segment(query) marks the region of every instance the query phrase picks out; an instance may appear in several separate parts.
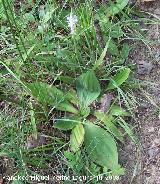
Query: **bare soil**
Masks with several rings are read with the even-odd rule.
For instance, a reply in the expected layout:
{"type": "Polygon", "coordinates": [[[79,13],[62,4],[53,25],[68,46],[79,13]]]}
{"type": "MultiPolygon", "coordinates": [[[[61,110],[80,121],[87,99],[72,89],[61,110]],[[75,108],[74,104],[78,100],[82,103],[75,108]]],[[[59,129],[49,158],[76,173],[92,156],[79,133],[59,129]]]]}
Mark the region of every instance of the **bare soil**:
{"type": "MultiPolygon", "coordinates": [[[[130,63],[134,63],[137,67],[137,71],[134,78],[138,79],[141,83],[147,84],[139,90],[135,92],[135,97],[140,105],[136,109],[136,116],[133,120],[132,124],[136,127],[135,131],[138,136],[141,143],[142,147],[141,151],[136,148],[132,143],[128,141],[123,149],[124,150],[120,150],[120,159],[123,160],[123,164],[126,169],[127,174],[121,178],[118,184],[160,184],[160,29],[160,25],[154,24],[156,25],[149,25],[146,27],[148,34],[148,39],[152,40],[157,42],[157,44],[147,45],[140,43],[133,51],[129,60],[130,63]]],[[[160,1],[159,0],[142,4],[140,8],[144,11],[149,12],[155,17],[160,20],[160,1]]]]}

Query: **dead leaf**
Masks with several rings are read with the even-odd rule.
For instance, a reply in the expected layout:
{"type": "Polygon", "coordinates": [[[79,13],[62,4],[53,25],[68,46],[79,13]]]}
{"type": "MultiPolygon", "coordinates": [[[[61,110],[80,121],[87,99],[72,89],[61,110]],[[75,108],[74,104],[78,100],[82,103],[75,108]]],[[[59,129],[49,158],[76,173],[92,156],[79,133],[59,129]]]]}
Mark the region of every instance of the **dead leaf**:
{"type": "Polygon", "coordinates": [[[3,179],[0,175],[0,184],[3,184],[3,179]]]}
{"type": "Polygon", "coordinates": [[[153,65],[150,63],[146,61],[142,60],[143,61],[138,61],[137,65],[138,63],[138,69],[137,73],[141,75],[150,74],[151,70],[153,69],[153,65]]]}
{"type": "Polygon", "coordinates": [[[34,135],[29,135],[27,138],[26,148],[28,149],[32,149],[43,145],[46,144],[46,139],[44,135],[40,134],[37,136],[37,140],[34,135]]]}
{"type": "Polygon", "coordinates": [[[110,93],[106,94],[104,94],[101,99],[100,111],[101,110],[103,112],[107,112],[109,109],[111,102],[113,99],[113,95],[110,93]]]}

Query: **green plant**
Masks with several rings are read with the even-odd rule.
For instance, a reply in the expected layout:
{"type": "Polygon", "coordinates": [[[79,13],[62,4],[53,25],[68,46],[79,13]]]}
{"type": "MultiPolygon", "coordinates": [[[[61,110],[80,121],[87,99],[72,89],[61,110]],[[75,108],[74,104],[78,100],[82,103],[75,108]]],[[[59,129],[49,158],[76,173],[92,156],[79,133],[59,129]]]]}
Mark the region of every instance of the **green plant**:
{"type": "Polygon", "coordinates": [[[10,121],[13,127],[9,130],[5,129],[6,121],[4,117],[0,127],[5,130],[2,134],[1,143],[5,147],[0,152],[0,156],[6,156],[10,159],[16,160],[16,166],[14,171],[23,174],[32,173],[30,166],[38,168],[47,167],[48,162],[52,159],[56,157],[61,161],[60,173],[67,174],[78,172],[75,174],[94,175],[104,174],[119,175],[124,174],[124,169],[120,166],[117,149],[119,142],[124,143],[124,138],[127,133],[137,145],[137,139],[134,134],[132,128],[127,122],[133,113],[124,109],[130,109],[131,101],[128,97],[128,90],[130,87],[130,82],[129,78],[131,71],[130,67],[125,64],[131,50],[131,46],[123,40],[130,33],[126,33],[126,29],[131,26],[132,21],[129,16],[127,5],[128,1],[117,0],[115,4],[111,1],[105,6],[100,4],[97,12],[93,1],[84,1],[77,6],[74,1],[67,1],[66,8],[63,3],[48,0],[39,10],[38,15],[34,15],[37,10],[38,4],[33,5],[31,1],[27,1],[20,9],[18,13],[14,11],[14,9],[9,0],[6,1],[2,0],[0,2],[3,6],[2,22],[4,23],[0,34],[2,45],[0,67],[2,66],[1,74],[0,89],[1,94],[0,100],[9,103],[11,109],[15,109],[15,114],[9,113],[8,117],[13,117],[10,121]],[[45,145],[27,150],[25,144],[27,139],[31,134],[36,138],[41,131],[45,133],[50,142],[45,145]],[[103,94],[113,93],[115,98],[111,100],[111,103],[105,112],[98,108],[103,94]],[[67,24],[67,18],[71,13],[75,14],[78,20],[74,34],[70,34],[70,30],[67,24]],[[43,129],[44,125],[53,125],[54,128],[48,133],[49,128],[43,129]],[[60,135],[66,134],[60,138],[53,135],[56,131],[60,135]],[[104,45],[98,40],[99,32],[102,39],[104,45]],[[98,30],[96,30],[95,22],[98,22],[98,30]],[[20,119],[21,120],[19,124],[14,123],[20,119]],[[33,154],[37,154],[36,158],[33,154]],[[69,136],[70,140],[68,145],[69,136]]]}
{"type": "MultiPolygon", "coordinates": [[[[55,124],[54,127],[63,130],[67,130],[72,129],[70,140],[70,147],[73,152],[77,152],[84,142],[85,148],[87,152],[90,159],[94,162],[106,169],[110,169],[113,173],[117,171],[117,168],[120,171],[119,169],[117,148],[115,139],[120,140],[122,143],[123,141],[124,134],[118,129],[117,125],[117,117],[130,116],[130,114],[123,110],[121,107],[113,105],[110,109],[108,113],[106,113],[92,109],[91,104],[96,100],[97,100],[101,92],[100,85],[93,71],[91,70],[79,76],[76,83],[78,100],[77,106],[78,112],[70,118],[69,116],[59,120],[55,120],[55,124]],[[94,116],[98,119],[94,122],[90,122],[90,115],[94,116]],[[97,125],[93,124],[96,123],[97,125]]],[[[123,82],[128,78],[123,76],[127,74],[124,72],[123,74],[119,75],[119,73],[111,79],[120,84],[121,86],[122,82],[119,83],[119,79],[123,78],[123,82]]],[[[112,84],[110,83],[107,85],[109,86],[112,84]]],[[[122,126],[127,133],[126,129],[122,126]]],[[[130,131],[132,130],[128,127],[130,131]]],[[[127,68],[126,72],[128,72],[127,68]]]]}

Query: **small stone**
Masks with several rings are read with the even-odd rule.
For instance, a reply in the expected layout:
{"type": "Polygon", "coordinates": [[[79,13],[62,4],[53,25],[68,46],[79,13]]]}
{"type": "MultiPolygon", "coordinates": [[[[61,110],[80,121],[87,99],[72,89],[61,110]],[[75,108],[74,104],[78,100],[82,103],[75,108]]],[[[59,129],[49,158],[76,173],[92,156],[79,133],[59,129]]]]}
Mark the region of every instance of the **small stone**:
{"type": "Polygon", "coordinates": [[[137,73],[141,75],[150,74],[151,70],[153,69],[153,65],[150,63],[146,61],[142,60],[143,61],[140,61],[137,63],[138,67],[137,65],[138,69],[137,73]]]}
{"type": "Polygon", "coordinates": [[[154,141],[155,145],[159,146],[160,144],[160,139],[156,138],[154,141]]]}
{"type": "Polygon", "coordinates": [[[157,154],[159,150],[158,148],[154,147],[150,148],[148,151],[149,159],[150,159],[154,158],[157,154]]]}
{"type": "Polygon", "coordinates": [[[32,149],[43,145],[46,144],[46,140],[44,135],[40,134],[36,137],[38,138],[36,140],[35,136],[32,135],[28,136],[26,146],[27,149],[32,149]]]}
{"type": "Polygon", "coordinates": [[[154,14],[160,15],[160,8],[158,8],[154,10],[154,14]]]}
{"type": "Polygon", "coordinates": [[[154,132],[154,127],[150,127],[148,130],[149,133],[154,132]]]}

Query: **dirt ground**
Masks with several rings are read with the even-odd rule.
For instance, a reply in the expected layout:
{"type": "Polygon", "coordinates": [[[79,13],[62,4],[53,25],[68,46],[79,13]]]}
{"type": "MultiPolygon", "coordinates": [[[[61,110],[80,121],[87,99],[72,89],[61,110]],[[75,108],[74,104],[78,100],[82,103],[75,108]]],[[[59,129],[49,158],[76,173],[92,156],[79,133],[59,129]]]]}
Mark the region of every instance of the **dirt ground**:
{"type": "MultiPolygon", "coordinates": [[[[129,60],[131,63],[135,63],[137,68],[136,76],[135,77],[142,82],[146,84],[141,90],[135,91],[135,96],[140,105],[136,109],[136,116],[133,120],[133,125],[137,127],[135,131],[139,138],[142,145],[142,151],[137,150],[133,144],[128,141],[125,146],[120,152],[120,157],[126,169],[127,174],[121,178],[118,184],[160,184],[160,45],[153,44],[152,46],[143,44],[139,44],[139,46],[134,49],[129,60]]],[[[160,20],[160,1],[158,0],[153,1],[155,2],[142,4],[140,8],[145,11],[152,13],[157,18],[160,20]]],[[[146,27],[148,34],[148,38],[154,41],[160,42],[160,25],[150,25],[146,27]]]]}

